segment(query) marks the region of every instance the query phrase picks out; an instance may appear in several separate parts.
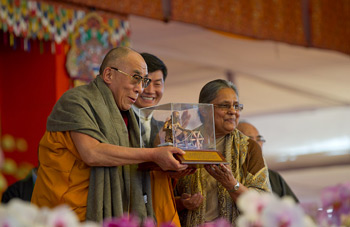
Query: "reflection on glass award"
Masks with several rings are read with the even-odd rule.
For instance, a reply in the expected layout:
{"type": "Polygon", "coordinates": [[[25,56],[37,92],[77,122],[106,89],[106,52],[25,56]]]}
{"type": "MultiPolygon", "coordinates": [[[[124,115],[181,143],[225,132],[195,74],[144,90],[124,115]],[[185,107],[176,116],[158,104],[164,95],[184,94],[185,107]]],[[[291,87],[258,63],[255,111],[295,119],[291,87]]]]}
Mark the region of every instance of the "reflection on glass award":
{"type": "Polygon", "coordinates": [[[181,163],[193,165],[212,164],[227,163],[222,154],[216,151],[215,133],[213,111],[213,106],[209,104],[170,103],[162,105],[146,108],[142,108],[139,113],[140,119],[140,134],[146,131],[146,123],[144,119],[150,119],[150,137],[148,141],[141,135],[140,140],[141,147],[149,147],[174,146],[186,151],[186,155],[174,155],[181,163]]]}

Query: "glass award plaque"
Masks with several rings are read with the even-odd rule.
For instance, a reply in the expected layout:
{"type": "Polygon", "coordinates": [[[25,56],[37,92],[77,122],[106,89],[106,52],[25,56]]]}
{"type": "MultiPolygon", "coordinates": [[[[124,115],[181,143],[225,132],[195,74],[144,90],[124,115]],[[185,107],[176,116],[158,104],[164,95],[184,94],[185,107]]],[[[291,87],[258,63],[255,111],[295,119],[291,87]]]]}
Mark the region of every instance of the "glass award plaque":
{"type": "Polygon", "coordinates": [[[216,151],[215,128],[214,124],[213,105],[211,104],[200,104],[178,103],[170,103],[161,105],[139,109],[140,143],[141,147],[149,147],[172,146],[177,147],[185,151],[186,155],[174,155],[182,164],[197,165],[227,163],[222,154],[216,151]]]}

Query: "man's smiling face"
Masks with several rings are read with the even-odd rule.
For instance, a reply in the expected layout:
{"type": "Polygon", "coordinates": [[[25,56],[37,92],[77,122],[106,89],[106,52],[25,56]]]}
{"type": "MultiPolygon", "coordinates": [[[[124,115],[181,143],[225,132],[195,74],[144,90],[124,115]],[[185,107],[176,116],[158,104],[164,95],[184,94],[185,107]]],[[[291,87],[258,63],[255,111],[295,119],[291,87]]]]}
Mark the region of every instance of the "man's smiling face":
{"type": "Polygon", "coordinates": [[[138,108],[151,107],[157,105],[160,101],[163,95],[164,89],[164,83],[163,74],[161,70],[156,71],[148,74],[148,77],[152,80],[148,87],[144,89],[143,93],[139,95],[138,99],[136,100],[135,104],[138,108]]]}

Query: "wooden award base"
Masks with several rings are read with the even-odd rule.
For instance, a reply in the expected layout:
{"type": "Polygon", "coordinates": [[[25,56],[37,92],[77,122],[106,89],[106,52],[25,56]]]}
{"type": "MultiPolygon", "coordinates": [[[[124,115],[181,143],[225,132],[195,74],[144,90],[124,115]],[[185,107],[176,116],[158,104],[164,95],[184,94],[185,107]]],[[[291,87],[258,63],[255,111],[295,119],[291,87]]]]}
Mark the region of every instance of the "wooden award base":
{"type": "MultiPolygon", "coordinates": [[[[224,164],[229,164],[221,153],[215,150],[183,150],[187,153],[184,155],[174,154],[175,158],[180,161],[181,164],[186,164],[194,168],[199,168],[206,164],[215,164],[217,165],[221,163],[224,164]]],[[[139,164],[139,170],[155,170],[157,171],[162,170],[156,163],[152,162],[147,162],[139,164]]]]}
{"type": "Polygon", "coordinates": [[[182,164],[187,164],[191,166],[200,167],[206,164],[220,164],[220,163],[224,164],[228,164],[228,163],[224,157],[220,152],[213,150],[185,150],[186,154],[185,155],[181,155],[175,154],[175,156],[181,163],[182,164]]]}

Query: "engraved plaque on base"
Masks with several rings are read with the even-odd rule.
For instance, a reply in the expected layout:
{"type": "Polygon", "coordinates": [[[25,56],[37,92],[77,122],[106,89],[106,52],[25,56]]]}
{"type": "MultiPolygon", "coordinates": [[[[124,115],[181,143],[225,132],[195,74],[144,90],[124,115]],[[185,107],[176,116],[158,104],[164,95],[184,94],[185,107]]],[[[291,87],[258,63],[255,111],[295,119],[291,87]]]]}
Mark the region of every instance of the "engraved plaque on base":
{"type": "Polygon", "coordinates": [[[196,167],[201,166],[205,164],[221,164],[219,163],[225,164],[229,164],[221,153],[216,151],[208,150],[187,150],[185,155],[181,155],[175,154],[175,157],[183,164],[187,164],[193,166],[193,165],[198,166],[196,167]]]}
{"type": "Polygon", "coordinates": [[[186,155],[174,155],[182,164],[196,165],[211,164],[228,163],[222,155],[222,154],[216,151],[216,145],[214,121],[213,108],[212,104],[171,103],[139,109],[140,145],[144,147],[174,146],[186,151],[186,155]]]}

